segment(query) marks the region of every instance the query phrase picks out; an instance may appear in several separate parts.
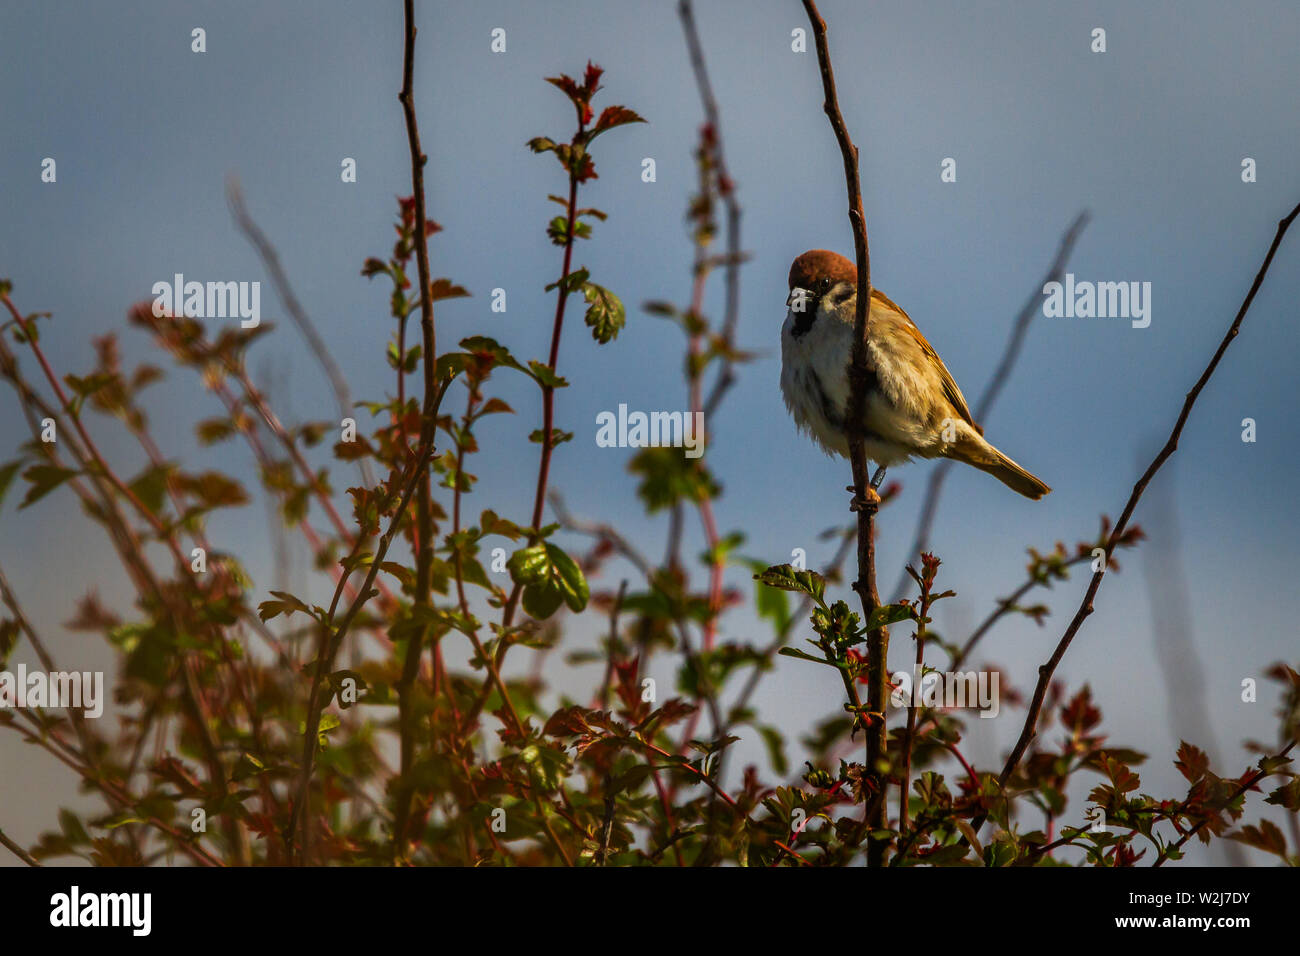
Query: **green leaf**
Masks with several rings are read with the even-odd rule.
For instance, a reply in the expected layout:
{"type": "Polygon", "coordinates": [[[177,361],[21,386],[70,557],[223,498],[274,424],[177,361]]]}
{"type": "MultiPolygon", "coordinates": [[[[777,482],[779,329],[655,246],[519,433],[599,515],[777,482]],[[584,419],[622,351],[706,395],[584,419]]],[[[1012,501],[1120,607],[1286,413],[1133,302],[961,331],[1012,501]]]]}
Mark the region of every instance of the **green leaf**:
{"type": "Polygon", "coordinates": [[[16,621],[7,619],[0,619],[0,669],[4,669],[9,656],[16,644],[20,635],[19,626],[16,621]]]}
{"type": "Polygon", "coordinates": [[[517,550],[506,563],[514,582],[524,588],[523,597],[524,608],[535,619],[542,620],[554,614],[562,603],[576,613],[584,609],[589,599],[589,587],[579,565],[558,546],[550,542],[543,542],[517,550]]]}
{"type": "Polygon", "coordinates": [[[877,607],[871,614],[865,627],[865,631],[870,631],[902,621],[912,619],[914,610],[908,605],[894,604],[877,607]]]}
{"type": "MultiPolygon", "coordinates": [[[[551,433],[552,447],[555,447],[565,442],[572,440],[575,435],[571,432],[567,432],[553,427],[551,433]]],[[[529,437],[530,442],[541,444],[544,437],[544,430],[539,428],[532,431],[529,437]]]]}
{"type": "Polygon", "coordinates": [[[585,317],[586,325],[592,329],[592,336],[599,344],[606,344],[614,339],[625,323],[625,308],[617,296],[597,284],[588,282],[583,285],[584,296],[589,304],[585,317]]]}
{"type": "Polygon", "coordinates": [[[67,808],[61,808],[58,812],[60,827],[65,837],[75,845],[90,842],[90,837],[78,816],[67,808]]]}
{"type": "Polygon", "coordinates": [[[660,300],[647,301],[643,306],[643,309],[650,314],[660,317],[670,318],[674,318],[678,317],[680,313],[675,306],[668,302],[660,300]]]}
{"type": "Polygon", "coordinates": [[[546,233],[554,245],[563,246],[569,243],[573,238],[591,238],[591,224],[578,221],[572,229],[572,237],[570,233],[569,219],[565,216],[556,216],[548,224],[546,233]]]}
{"type": "Polygon", "coordinates": [[[320,718],[318,728],[318,741],[321,748],[324,749],[328,746],[328,733],[336,729],[341,725],[341,721],[338,715],[333,713],[323,713],[320,718]]]}
{"type": "Polygon", "coordinates": [[[547,573],[547,557],[544,545],[540,543],[517,550],[506,563],[514,583],[526,586],[544,580],[547,573]]]}
{"type": "Polygon", "coordinates": [[[168,478],[174,470],[174,466],[165,462],[158,465],[151,465],[128,484],[129,488],[150,511],[156,514],[161,510],[166,493],[168,478]]]}
{"type": "Polygon", "coordinates": [[[584,268],[569,273],[556,282],[546,285],[544,291],[549,291],[560,289],[566,294],[574,293],[583,287],[589,277],[589,272],[584,268]]]}
{"type": "Polygon", "coordinates": [[[535,153],[540,153],[553,150],[556,145],[554,141],[547,137],[539,136],[529,140],[527,144],[530,149],[535,153]]]}
{"type": "Polygon", "coordinates": [[[779,648],[778,655],[795,658],[839,669],[839,665],[832,661],[828,661],[823,658],[816,657],[796,648],[788,647],[779,648]]]}
{"type": "MultiPolygon", "coordinates": [[[[791,616],[790,603],[784,591],[778,588],[760,586],[755,588],[755,604],[757,613],[761,619],[771,620],[775,633],[782,633],[788,625],[791,616]]],[[[768,566],[760,560],[748,558],[737,558],[738,562],[748,567],[756,576],[764,573],[768,566]]]]}
{"type": "Polygon", "coordinates": [[[757,728],[767,749],[774,773],[780,777],[786,776],[788,769],[788,761],[785,754],[785,744],[783,736],[775,727],[760,724],[757,728]]]}
{"type": "Polygon", "coordinates": [[[232,774],[232,779],[237,782],[265,772],[266,767],[259,759],[245,752],[241,756],[232,774]]]}
{"type": "Polygon", "coordinates": [[[497,515],[494,511],[487,509],[481,513],[479,525],[482,535],[501,535],[516,540],[523,535],[518,525],[497,515]]]}
{"type": "Polygon", "coordinates": [[[581,612],[586,606],[589,599],[589,587],[580,566],[564,551],[552,542],[546,542],[545,545],[555,571],[557,583],[561,589],[565,603],[574,613],[581,612]]]}
{"type": "Polygon", "coordinates": [[[0,503],[2,503],[6,492],[14,477],[22,466],[22,460],[15,460],[0,466],[0,503]]]}
{"type": "Polygon", "coordinates": [[[643,476],[637,491],[651,513],[670,507],[683,499],[693,503],[700,502],[716,497],[722,489],[700,458],[687,458],[680,447],[663,446],[642,448],[627,465],[630,472],[643,476]]]}
{"type": "Polygon", "coordinates": [[[785,591],[792,591],[809,594],[819,603],[823,603],[826,581],[818,572],[804,569],[798,569],[789,564],[768,567],[765,571],[754,575],[754,579],[767,586],[785,591]]]}
{"type": "Polygon", "coordinates": [[[32,466],[23,472],[23,478],[30,483],[27,493],[19,506],[19,510],[25,509],[48,494],[60,485],[79,474],[78,470],[72,470],[49,464],[40,464],[32,466]]]}
{"type": "Polygon", "coordinates": [[[209,446],[230,437],[236,433],[236,428],[231,420],[224,418],[216,418],[200,421],[195,427],[197,438],[201,445],[209,446]]]}
{"type": "MultiPolygon", "coordinates": [[[[459,344],[462,349],[476,357],[489,359],[495,364],[513,368],[527,374],[528,370],[516,360],[506,347],[500,344],[496,340],[486,336],[472,336],[461,340],[459,344]]],[[[439,359],[440,368],[445,358],[445,356],[439,359]]]]}
{"type": "Polygon", "coordinates": [[[569,383],[562,377],[558,375],[547,365],[537,359],[529,360],[528,366],[537,382],[544,387],[556,388],[567,387],[569,383]]]}
{"type": "Polygon", "coordinates": [[[70,374],[64,376],[65,383],[80,397],[84,399],[91,397],[104,387],[114,382],[115,376],[105,373],[97,373],[85,378],[70,374]]]}
{"type": "Polygon", "coordinates": [[[558,589],[540,585],[535,585],[524,588],[522,602],[525,611],[536,620],[545,620],[554,614],[559,608],[563,600],[562,595],[558,589]]]}

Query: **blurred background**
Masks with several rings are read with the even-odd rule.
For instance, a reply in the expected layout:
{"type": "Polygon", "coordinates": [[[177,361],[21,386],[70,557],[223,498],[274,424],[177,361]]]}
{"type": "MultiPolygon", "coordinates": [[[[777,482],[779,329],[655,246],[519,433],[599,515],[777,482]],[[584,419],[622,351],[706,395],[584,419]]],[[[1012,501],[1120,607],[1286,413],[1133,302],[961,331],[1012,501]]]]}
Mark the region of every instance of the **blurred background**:
{"type": "MultiPolygon", "coordinates": [[[[1280,217],[1300,199],[1300,116],[1295,109],[1300,18],[1292,2],[1043,4],[823,0],[843,113],[859,149],[875,283],[914,317],[974,405],[999,359],[1018,309],[1041,284],[1067,224],[1084,208],[1092,213],[1067,269],[1080,280],[1151,282],[1151,326],[1110,319],[1034,319],[1021,358],[985,428],[996,444],[1054,487],[1043,502],[1027,502],[972,468],[951,473],[930,542],[957,597],[938,607],[936,629],[958,641],[1024,579],[1025,549],[1094,538],[1101,512],[1116,516],[1244,298],[1280,217]],[[956,182],[940,182],[940,162],[956,159],[956,182]],[[1090,51],[1096,27],[1106,30],[1106,53],[1090,51]],[[1242,183],[1244,158],[1256,161],[1257,182],[1242,183]]],[[[58,371],[83,373],[93,362],[92,337],[120,331],[125,359],[168,367],[169,379],[148,393],[156,439],[170,458],[225,469],[255,486],[253,459],[238,445],[198,448],[192,425],[219,412],[215,400],[125,322],[126,310],[178,271],[197,280],[261,280],[263,320],[277,325],[250,357],[286,422],[337,418],[331,390],[226,206],[225,180],[232,173],[359,400],[389,395],[387,286],[360,277],[361,262],[391,248],[396,196],[411,192],[400,105],[401,3],[294,2],[60,4],[11,0],[0,33],[0,268],[21,310],[54,312],[41,340],[58,371]],[[43,158],[57,160],[57,184],[40,182],[43,158]],[[356,159],[357,183],[340,182],[343,158],[356,159]],[[206,30],[206,53],[190,52],[193,28],[206,30]]],[[[629,322],[614,345],[598,350],[572,310],[558,368],[574,385],[557,393],[557,424],[577,437],[557,450],[551,478],[577,516],[614,523],[650,555],[662,553],[667,521],[644,516],[625,466],[635,450],[597,448],[595,414],[606,409],[686,409],[680,331],[640,310],[647,299],[688,302],[692,251],[683,210],[696,185],[693,155],[702,111],[672,2],[445,2],[420,6],[415,95],[426,153],[429,214],[445,228],[432,242],[432,269],[474,293],[436,308],[441,349],[472,333],[497,337],[522,358],[546,354],[560,254],[543,233],[564,178],[554,159],[525,149],[531,136],[569,137],[573,109],[542,77],[581,71],[589,57],[607,70],[595,105],[625,104],[649,120],[597,141],[598,175],[581,197],[609,214],[574,259],[625,301],[629,322]],[[491,312],[491,289],[507,290],[507,312],[491,312]],[[506,52],[490,52],[492,29],[506,30],[506,52]],[[641,181],[644,158],[656,160],[656,182],[641,181]]],[[[1253,761],[1241,740],[1276,741],[1276,697],[1265,667],[1296,656],[1297,442],[1293,370],[1300,339],[1300,236],[1282,246],[1241,333],[1195,409],[1178,450],[1135,514],[1151,538],[1121,560],[1057,675],[1073,689],[1088,682],[1113,743],[1143,750],[1142,792],[1175,797],[1187,789],[1171,762],[1180,737],[1211,750],[1215,770],[1235,777],[1253,761]],[[1241,702],[1242,679],[1260,680],[1259,702],[1241,702]],[[1242,419],[1257,422],[1257,441],[1242,442],[1242,419]]],[[[795,0],[703,1],[695,10],[721,115],[727,160],[744,210],[739,346],[759,351],[713,420],[707,461],[726,489],[715,509],[722,531],[744,530],[744,554],[780,564],[802,547],[816,569],[834,550],[816,534],[847,519],[848,464],[825,457],[790,422],[779,393],[779,340],[790,260],[809,247],[852,252],[840,155],[824,115],[815,52],[793,53],[791,32],[808,24],[795,0]]],[[[0,515],[0,563],[64,669],[113,669],[108,650],[60,627],[91,588],[122,614],[126,582],[108,542],[58,493],[19,513],[13,488],[0,515]]],[[[489,505],[523,523],[531,506],[540,405],[520,379],[498,374],[491,387],[520,413],[486,421],[470,513],[489,505]]],[[[0,823],[18,843],[32,842],[61,805],[82,806],[72,775],[46,755],[0,734],[0,823]]],[[[215,520],[208,534],[245,560],[262,598],[284,578],[312,601],[329,597],[302,547],[278,558],[258,502],[215,520]]],[[[788,735],[793,766],[804,756],[798,738],[835,707],[840,683],[831,671],[780,657],[754,704],[788,735]]],[[[1009,619],[984,641],[977,661],[998,666],[1025,692],[1078,604],[1087,578],[1077,573],[1042,597],[1054,608],[1044,627],[1009,619]]],[[[930,463],[892,470],[902,492],[879,516],[880,589],[892,589],[912,539],[930,463]]],[[[997,764],[1018,735],[1024,711],[1005,708],[996,720],[971,719],[964,753],[978,766],[997,764]]],[[[12,391],[0,397],[0,461],[28,437],[12,391]]],[[[763,643],[769,629],[746,607],[728,614],[723,639],[763,643]]],[[[546,674],[557,692],[589,690],[593,678],[555,655],[546,674]]],[[[757,735],[745,728],[729,773],[767,758],[757,735]]],[[[113,424],[98,431],[114,462],[137,462],[113,424]]],[[[566,649],[595,643],[596,614],[571,630],[566,649]]],[[[894,668],[911,658],[909,634],[895,628],[894,668]]],[[[712,281],[705,311],[721,320],[722,275],[712,281]]],[[[750,593],[749,571],[735,567],[727,583],[750,593]]],[[[1224,855],[1194,847],[1193,863],[1224,863],[1224,855]]],[[[675,660],[662,658],[652,672],[671,685],[675,660]]],[[[687,555],[703,546],[694,520],[687,555]]],[[[592,587],[617,588],[617,572],[592,587]]]]}

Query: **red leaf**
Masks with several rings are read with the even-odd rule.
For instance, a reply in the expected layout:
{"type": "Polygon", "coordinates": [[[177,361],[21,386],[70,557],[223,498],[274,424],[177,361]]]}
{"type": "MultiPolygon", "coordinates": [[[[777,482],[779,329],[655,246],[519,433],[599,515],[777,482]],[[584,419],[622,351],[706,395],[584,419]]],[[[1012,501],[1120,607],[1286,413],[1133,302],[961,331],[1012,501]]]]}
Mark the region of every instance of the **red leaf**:
{"type": "Polygon", "coordinates": [[[1198,748],[1182,741],[1178,750],[1175,765],[1178,769],[1189,782],[1194,783],[1201,779],[1205,774],[1209,766],[1208,756],[1198,748]]]}
{"type": "Polygon", "coordinates": [[[607,107],[603,110],[593,129],[593,137],[598,134],[614,127],[631,123],[646,122],[639,114],[623,106],[616,105],[607,107]]]}
{"type": "Polygon", "coordinates": [[[546,78],[548,82],[556,86],[564,92],[571,100],[578,101],[581,99],[581,90],[573,79],[566,74],[562,74],[558,77],[550,77],[546,78]]]}
{"type": "Polygon", "coordinates": [[[471,294],[462,287],[453,283],[449,278],[439,278],[430,284],[430,296],[433,301],[450,298],[461,297],[466,297],[471,294]]]}
{"type": "Polygon", "coordinates": [[[583,155],[581,159],[576,177],[577,182],[582,183],[599,177],[595,170],[593,161],[589,155],[583,155]]]}

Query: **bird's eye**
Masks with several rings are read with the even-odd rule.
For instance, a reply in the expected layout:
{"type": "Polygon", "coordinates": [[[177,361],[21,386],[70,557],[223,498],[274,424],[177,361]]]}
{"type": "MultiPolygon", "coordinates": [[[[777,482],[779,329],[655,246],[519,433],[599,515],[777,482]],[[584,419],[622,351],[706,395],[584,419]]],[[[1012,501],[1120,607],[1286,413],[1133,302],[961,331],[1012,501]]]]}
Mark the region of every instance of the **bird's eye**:
{"type": "Polygon", "coordinates": [[[818,283],[819,290],[823,292],[828,291],[831,286],[831,281],[830,277],[823,277],[818,283]]]}

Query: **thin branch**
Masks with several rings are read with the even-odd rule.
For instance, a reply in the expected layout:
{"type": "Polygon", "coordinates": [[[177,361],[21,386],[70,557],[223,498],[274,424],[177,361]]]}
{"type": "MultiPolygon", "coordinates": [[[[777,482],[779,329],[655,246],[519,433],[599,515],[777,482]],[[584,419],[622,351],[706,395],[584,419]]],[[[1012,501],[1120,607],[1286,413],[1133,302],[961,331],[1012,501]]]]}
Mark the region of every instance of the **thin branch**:
{"type": "MultiPolygon", "coordinates": [[[[1034,288],[1015,320],[1002,357],[977,404],[974,414],[976,422],[985,422],[1016,364],[1030,324],[1041,309],[1041,289],[1049,282],[1060,281],[1078,238],[1091,217],[1085,209],[1078,214],[1062,236],[1056,255],[1043,280],[1034,288]]],[[[911,560],[929,548],[929,538],[944,483],[953,463],[950,459],[942,459],[930,474],[914,538],[904,558],[911,560]]],[[[909,579],[905,569],[900,575],[893,591],[895,601],[905,593],[909,579]]]]}
{"type": "MultiPolygon", "coordinates": [[[[1300,203],[1278,224],[1276,233],[1259,270],[1232,323],[1203,373],[1186,396],[1185,401],[1168,440],[1135,485],[1122,513],[1112,530],[1105,549],[1107,559],[1124,532],[1133,513],[1147,486],[1156,473],[1177,449],[1178,441],[1194,405],[1227,349],[1238,333],[1244,318],[1260,288],[1283,238],[1300,211],[1300,203]]],[[[1093,602],[1105,574],[1104,568],[1094,574],[1078,609],[1049,660],[1039,668],[1039,677],[1021,735],[1008,758],[999,778],[1000,784],[1006,785],[1035,736],[1037,720],[1054,672],[1086,619],[1094,611],[1093,602]]],[[[976,830],[983,821],[982,816],[976,823],[976,830]]]]}
{"type": "MultiPolygon", "coordinates": [[[[714,160],[717,166],[719,192],[727,210],[727,251],[725,256],[726,278],[722,340],[728,346],[732,345],[739,319],[739,269],[746,257],[741,251],[740,226],[742,212],[736,197],[736,191],[725,161],[719,111],[708,74],[695,20],[691,0],[680,0],[678,10],[683,26],[690,58],[706,121],[714,133],[714,160]]],[[[706,421],[710,419],[728,388],[734,383],[734,363],[730,357],[724,356],[715,382],[704,405],[706,421]]]]}
{"type": "MultiPolygon", "coordinates": [[[[1002,617],[1012,612],[1024,596],[1036,587],[1048,584],[1048,580],[1031,575],[1019,588],[1008,597],[999,599],[996,608],[991,611],[965,642],[949,664],[949,670],[956,671],[969,657],[978,643],[1002,617]]],[[[1090,553],[1085,552],[1078,555],[1063,564],[1061,569],[1066,569],[1078,564],[1090,562],[1092,558],[1090,553]]]]}
{"type": "MultiPolygon", "coordinates": [[[[906,726],[902,747],[903,770],[899,798],[899,823],[898,828],[900,836],[906,833],[908,821],[908,794],[910,787],[913,749],[916,737],[916,708],[914,699],[909,702],[906,726]]],[[[926,633],[926,623],[932,602],[931,591],[932,577],[924,577],[929,568],[924,567],[920,576],[909,565],[907,570],[920,586],[921,594],[917,609],[917,621],[914,680],[919,682],[924,672],[924,656],[926,633]]]]}
{"type": "MultiPolygon", "coordinates": [[[[853,584],[863,608],[865,622],[880,605],[875,579],[874,518],[880,503],[879,496],[870,488],[863,433],[869,377],[866,337],[871,292],[869,246],[861,193],[858,149],[852,142],[839,107],[833,71],[827,45],[827,28],[813,0],[802,0],[814,34],[825,99],[824,108],[839,144],[844,166],[848,197],[848,214],[854,237],[857,271],[857,288],[853,346],[849,372],[851,391],[848,425],[848,441],[854,481],[853,510],[857,512],[858,538],[858,578],[853,584]]],[[[887,759],[887,731],[884,705],[888,688],[887,659],[889,634],[886,627],[875,628],[867,635],[868,709],[882,717],[871,722],[866,734],[866,771],[883,793],[888,778],[880,764],[887,759]]],[[[871,832],[884,829],[888,817],[884,799],[869,805],[870,818],[863,820],[871,832]]],[[[888,841],[868,836],[867,866],[882,865],[888,841]]]]}
{"type": "MultiPolygon", "coordinates": [[[[569,276],[572,269],[573,247],[576,234],[579,166],[573,165],[569,170],[569,188],[565,206],[567,224],[560,280],[556,283],[556,303],[547,366],[553,373],[557,366],[566,307],[570,292],[569,276]]],[[[541,434],[541,448],[528,544],[535,545],[539,539],[537,532],[541,527],[548,490],[550,465],[554,448],[554,386],[542,384],[543,404],[543,424],[541,434]]],[[[511,628],[523,591],[523,586],[515,582],[504,606],[501,623],[502,630],[511,628]]],[[[483,682],[473,705],[467,715],[467,720],[476,720],[492,687],[492,678],[490,674],[483,682]]],[[[502,641],[493,655],[492,663],[499,671],[511,642],[502,641]]],[[[586,132],[586,121],[578,110],[579,122],[572,143],[580,143],[586,132]]]]}
{"type": "MultiPolygon", "coordinates": [[[[341,417],[346,418],[352,415],[354,405],[345,377],[313,322],[299,301],[280,262],[276,249],[248,212],[238,179],[232,175],[227,178],[227,198],[235,224],[256,250],[270,276],[285,309],[307,342],[330,383],[336,399],[341,417]]],[[[375,480],[367,460],[363,456],[357,460],[366,488],[374,488],[375,480]]]]}
{"type": "MultiPolygon", "coordinates": [[[[2,292],[0,300],[23,332],[26,342],[39,364],[62,409],[67,413],[82,444],[85,457],[83,465],[93,462],[97,469],[96,480],[102,479],[122,496],[151,527],[173,556],[180,578],[199,602],[205,600],[206,596],[181,551],[174,533],[162,521],[110,467],[86,429],[77,406],[71,403],[39,344],[35,331],[21,314],[7,292],[2,292]]],[[[212,784],[223,794],[228,790],[228,780],[218,749],[205,699],[201,693],[189,655],[180,654],[182,700],[194,725],[194,731],[201,746],[212,784]]],[[[132,540],[132,559],[138,566],[139,572],[171,619],[169,623],[179,633],[185,630],[181,615],[144,560],[140,541],[132,540]]],[[[223,822],[229,842],[237,855],[237,863],[246,863],[249,858],[248,836],[233,814],[223,814],[223,822]]],[[[217,645],[224,645],[225,637],[214,625],[209,625],[217,645]]],[[[125,533],[132,534],[122,517],[121,525],[125,533]]]]}
{"type": "MultiPolygon", "coordinates": [[[[374,581],[418,485],[427,469],[433,453],[432,445],[422,444],[410,466],[411,473],[404,484],[402,494],[389,525],[379,543],[363,584],[324,651],[318,656],[309,703],[309,712],[304,735],[302,763],[289,823],[285,833],[286,844],[292,849],[294,836],[307,796],[316,749],[322,708],[318,704],[320,686],[325,674],[330,672],[335,656],[355,618],[372,593],[374,581]]],[[[436,419],[442,396],[450,382],[449,378],[436,395],[431,416],[436,419]]],[[[337,586],[340,590],[346,580],[345,574],[337,586]]]]}
{"type": "Polygon", "coordinates": [[[29,867],[38,868],[42,866],[40,862],[36,860],[20,845],[16,843],[6,835],[2,829],[0,829],[0,845],[2,845],[12,852],[29,867]]]}
{"type": "MultiPolygon", "coordinates": [[[[404,31],[403,80],[399,98],[403,108],[410,159],[414,207],[414,240],[420,289],[421,326],[423,338],[423,412],[421,444],[422,457],[415,470],[417,493],[414,544],[416,563],[415,607],[427,607],[431,604],[433,557],[432,480],[427,461],[436,444],[436,411],[442,393],[437,384],[437,352],[426,222],[426,202],[423,172],[427,159],[421,145],[413,94],[414,50],[417,31],[414,20],[414,0],[404,0],[404,31]]],[[[409,691],[417,675],[424,644],[424,627],[412,633],[397,688],[399,699],[399,723],[402,740],[410,741],[412,715],[409,691]]],[[[400,790],[396,819],[399,827],[404,827],[411,795],[408,787],[400,790]]],[[[414,750],[408,745],[402,748],[401,776],[406,781],[414,767],[414,750]]],[[[405,836],[399,828],[395,832],[394,851],[400,857],[405,836]]]]}

